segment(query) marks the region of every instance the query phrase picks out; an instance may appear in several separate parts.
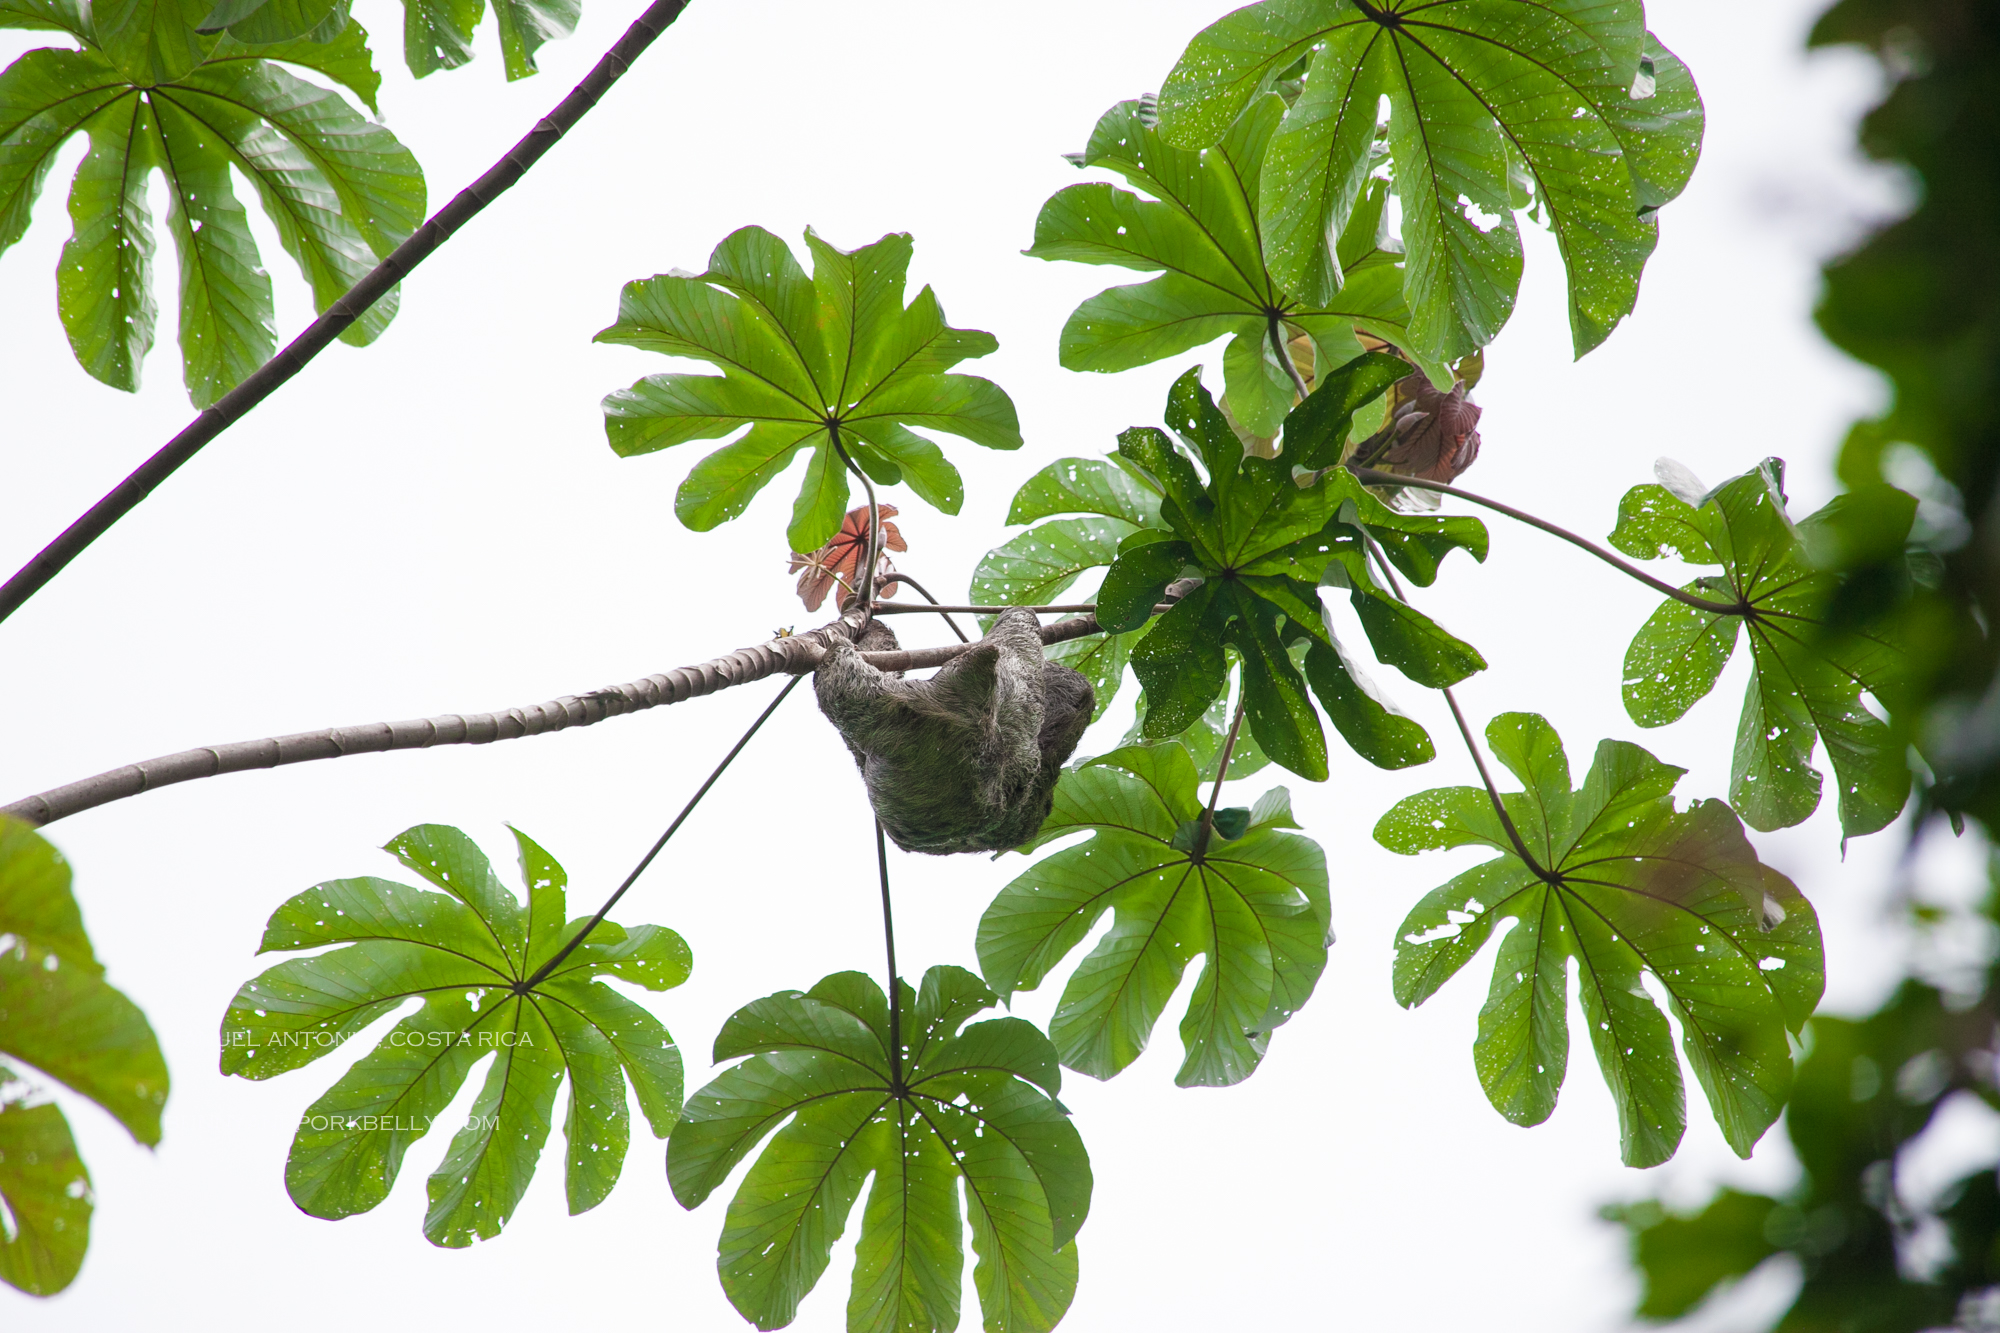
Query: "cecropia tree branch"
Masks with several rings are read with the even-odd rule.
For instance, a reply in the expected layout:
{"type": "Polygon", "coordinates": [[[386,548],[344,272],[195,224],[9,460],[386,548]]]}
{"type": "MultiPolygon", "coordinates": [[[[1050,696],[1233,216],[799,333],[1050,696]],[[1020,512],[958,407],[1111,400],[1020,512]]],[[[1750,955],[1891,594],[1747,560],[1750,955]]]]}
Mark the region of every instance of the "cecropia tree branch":
{"type": "Polygon", "coordinates": [[[0,588],[0,620],[4,620],[206,445],[287,382],[451,236],[515,183],[600,100],[631,64],[682,13],[687,0],[654,0],[580,83],[493,166],[434,215],[276,355],[205,411],[77,520],[0,588]]]}
{"type": "MultiPolygon", "coordinates": [[[[683,701],[779,674],[801,674],[813,670],[825,656],[830,635],[853,636],[859,622],[837,621],[808,632],[741,649],[709,661],[652,675],[637,681],[525,707],[472,715],[450,714],[406,721],[363,724],[193,749],[110,770],[0,807],[0,813],[39,827],[91,808],[173,784],[230,773],[347,756],[457,744],[483,744],[591,725],[610,718],[683,701]]],[[[919,670],[942,665],[973,645],[953,644],[940,647],[861,654],[864,660],[885,672],[919,670]]],[[[1100,632],[1095,616],[1083,616],[1040,627],[1045,646],[1100,632]]]]}

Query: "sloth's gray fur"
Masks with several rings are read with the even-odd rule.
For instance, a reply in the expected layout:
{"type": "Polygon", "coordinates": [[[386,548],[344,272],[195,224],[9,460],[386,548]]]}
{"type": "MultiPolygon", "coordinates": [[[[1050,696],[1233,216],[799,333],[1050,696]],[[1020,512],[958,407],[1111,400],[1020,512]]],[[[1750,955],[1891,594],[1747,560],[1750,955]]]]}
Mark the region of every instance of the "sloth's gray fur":
{"type": "MultiPolygon", "coordinates": [[[[1044,659],[1036,615],[1021,608],[1003,611],[986,637],[923,681],[905,681],[867,664],[853,644],[837,638],[814,676],[818,703],[845,740],[861,769],[874,810],[888,835],[905,851],[942,854],[1010,849],[1032,838],[1047,817],[1060,770],[1093,716],[1094,690],[1080,672],[1044,659]]],[[[862,649],[894,649],[894,634],[877,620],[863,637],[862,649]]]]}

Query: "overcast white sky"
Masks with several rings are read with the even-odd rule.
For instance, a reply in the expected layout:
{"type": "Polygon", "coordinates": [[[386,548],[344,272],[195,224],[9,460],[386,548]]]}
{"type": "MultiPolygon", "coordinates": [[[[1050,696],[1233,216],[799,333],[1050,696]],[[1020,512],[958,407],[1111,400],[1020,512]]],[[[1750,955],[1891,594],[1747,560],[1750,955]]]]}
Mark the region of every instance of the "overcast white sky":
{"type": "MultiPolygon", "coordinates": [[[[1105,450],[1119,428],[1158,421],[1166,384],[1205,353],[1114,378],[1060,370],[1056,334],[1074,304],[1122,274],[1021,258],[1040,201],[1077,176],[1062,160],[1112,101],[1155,88],[1218,1],[819,4],[696,4],[565,145],[419,272],[389,333],[372,349],[338,347],[204,454],[0,630],[0,792],[8,799],[151,754],[311,727],[523,704],[641,676],[810,624],[782,570],[790,481],[716,534],[686,532],[670,506],[695,449],[621,462],[604,445],[597,399],[666,361],[588,341],[612,317],[623,280],[702,263],[718,238],[751,221],[795,239],[807,223],[846,248],[904,229],[954,323],[994,330],[1002,350],[973,368],[1011,391],[1029,444],[1013,455],[950,442],[971,497],[954,522],[903,496],[904,567],[945,596],[960,593],[1021,480],[1056,456],[1105,450]]],[[[592,910],[773,691],[774,682],[552,738],[315,764],[162,790],[54,826],[110,977],[152,1016],[176,1079],[160,1150],[140,1150],[98,1109],[64,1094],[99,1195],[89,1262],[69,1293],[40,1304],[0,1288],[0,1321],[54,1329],[410,1326],[489,1319],[725,1330],[742,1326],[713,1275],[724,1196],[689,1215],[668,1194],[659,1144],[640,1134],[609,1202],[568,1219],[553,1155],[502,1239],[448,1253],[421,1238],[424,1180],[446,1148],[442,1133],[413,1149],[392,1197],[372,1214],[329,1225],[289,1204],[281,1171],[295,1119],[341,1071],[338,1058],[262,1085],[219,1076],[215,1032],[272,908],[319,879],[395,870],[376,846],[414,822],[458,823],[508,862],[502,820],[527,829],[570,869],[574,911],[592,910]]],[[[1387,775],[1342,752],[1319,787],[1268,769],[1238,799],[1284,781],[1331,864],[1337,945],[1317,994],[1250,1081],[1232,1090],[1177,1091],[1173,1029],[1116,1082],[1065,1085],[1097,1175],[1071,1329],[1460,1328],[1568,1333],[1621,1328],[1634,1289],[1598,1205],[1660,1187],[1691,1200],[1720,1178],[1778,1186],[1793,1172],[1779,1132],[1738,1164],[1699,1104],[1679,1158],[1647,1174],[1619,1167],[1614,1109],[1581,1042],[1559,1110],[1537,1130],[1510,1127],[1484,1101],[1469,1056],[1491,953],[1415,1014],[1390,1001],[1390,935],[1410,903],[1475,855],[1399,859],[1367,832],[1401,794],[1471,778],[1440,704],[1384,668],[1383,683],[1433,730],[1439,761],[1387,775]]],[[[1489,355],[1481,461],[1466,483],[1594,535],[1609,530],[1619,495],[1668,453],[1712,482],[1781,453],[1800,514],[1831,494],[1831,448],[1880,387],[1820,341],[1808,320],[1820,256],[1888,195],[1851,158],[1851,123],[1874,86],[1863,61],[1799,52],[1816,0],[1658,2],[1651,24],[1691,65],[1708,101],[1708,147],[1688,193],[1668,210],[1636,316],[1585,362],[1571,364],[1555,247],[1533,230],[1521,308],[1489,355]]],[[[804,696],[789,703],[618,913],[678,928],[695,949],[694,979],[653,1002],[702,1081],[712,1034],[737,1005],[846,967],[879,971],[880,939],[865,801],[839,741],[804,696]]],[[[1690,770],[1687,797],[1724,794],[1743,663],[1680,725],[1642,734],[1618,706],[1619,661],[1653,596],[1535,531],[1496,525],[1486,566],[1457,563],[1422,602],[1495,664],[1461,690],[1471,712],[1543,711],[1582,764],[1600,736],[1631,738],[1690,770]]],[[[97,386],[73,363],[54,315],[72,144],[20,244],[0,258],[0,566],[15,567],[190,417],[169,333],[136,397],[97,386]]],[[[589,0],[578,36],[545,49],[542,77],[505,86],[490,22],[474,66],[415,85],[400,66],[395,5],[359,0],[386,72],[385,117],[426,166],[435,209],[553,105],[640,8],[636,0],[589,0]]],[[[1900,831],[1848,849],[1828,812],[1759,846],[1816,901],[1828,931],[1830,1009],[1863,1010],[1883,994],[1904,943],[1880,908],[1900,831]]],[[[905,975],[942,961],[972,966],[976,918],[1022,860],[893,858],[905,975]]],[[[840,1328],[854,1230],[795,1327],[840,1328]]],[[[272,232],[254,212],[288,338],[311,314],[272,232]]],[[[1086,747],[1109,749],[1130,718],[1131,688],[1086,747]]],[[[1946,881],[1970,876],[1972,852],[1946,847],[1932,867],[1946,881]]],[[[1045,1021],[1056,984],[1019,1004],[1045,1021]]],[[[913,643],[945,632],[902,619],[913,643]]]]}

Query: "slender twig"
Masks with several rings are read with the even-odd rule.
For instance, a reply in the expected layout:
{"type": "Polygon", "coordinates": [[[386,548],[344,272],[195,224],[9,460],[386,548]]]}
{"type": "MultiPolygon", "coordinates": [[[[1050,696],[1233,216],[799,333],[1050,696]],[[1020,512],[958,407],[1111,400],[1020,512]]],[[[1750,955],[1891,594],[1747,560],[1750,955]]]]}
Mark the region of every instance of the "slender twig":
{"type": "Polygon", "coordinates": [[[663,833],[590,921],[551,958],[525,980],[513,988],[518,995],[531,991],[556,970],[561,963],[585,941],[658,855],[737,756],[804,677],[800,676],[790,680],[724,757],[663,833]]]}
{"type": "MultiPolygon", "coordinates": [[[[942,606],[934,596],[920,583],[906,574],[892,571],[883,581],[883,587],[897,583],[906,584],[914,589],[930,603],[929,607],[911,607],[905,609],[917,611],[929,611],[944,614],[945,621],[962,644],[970,641],[948,612],[955,609],[942,606]]],[[[1095,611],[1093,607],[1079,609],[1095,611]]],[[[877,615],[884,608],[877,607],[877,615]]]]}
{"type": "Polygon", "coordinates": [[[1240,730],[1246,714],[1246,700],[1239,699],[1228,735],[1222,748],[1210,797],[1202,817],[1195,853],[1197,858],[1205,854],[1212,835],[1214,819],[1220,793],[1240,730]]]}
{"type": "MultiPolygon", "coordinates": [[[[1501,825],[1521,858],[1538,878],[1548,879],[1548,874],[1532,855],[1505,807],[1453,692],[1449,687],[1441,687],[1441,691],[1448,705],[1501,825]]],[[[1385,553],[1371,533],[1361,528],[1364,543],[1397,599],[1406,603],[1408,599],[1396,578],[1385,553]]]]}
{"type": "Polygon", "coordinates": [[[904,1090],[900,1025],[900,987],[896,960],[891,899],[886,856],[886,841],[879,819],[874,824],[877,850],[889,986],[888,990],[890,1031],[891,1088],[899,1097],[904,1090]]]}
{"type": "Polygon", "coordinates": [[[1445,687],[1442,691],[1467,749],[1471,756],[1497,817],[1518,855],[1536,877],[1548,881],[1552,877],[1531,853],[1505,807],[1453,692],[1445,687]]]}
{"type": "MultiPolygon", "coordinates": [[[[951,613],[974,614],[997,614],[1012,609],[1024,609],[1040,615],[1094,613],[1096,609],[1095,603],[1026,606],[992,605],[927,605],[882,603],[876,607],[875,615],[951,613]]],[[[1172,608],[1173,601],[1164,601],[1155,605],[1154,614],[1163,614],[1172,608]]],[[[884,578],[884,586],[891,582],[904,581],[904,576],[899,573],[892,573],[884,578]]]]}
{"type": "Polygon", "coordinates": [[[1272,312],[1267,319],[1269,340],[1279,362],[1292,381],[1296,393],[1301,403],[1309,394],[1309,389],[1291,357],[1281,334],[1281,315],[1272,312]]]}
{"type": "MultiPolygon", "coordinates": [[[[473,715],[449,714],[407,721],[370,723],[192,749],[114,769],[1,806],[0,813],[39,827],[88,809],[173,784],[231,773],[354,755],[509,740],[595,724],[606,719],[684,701],[782,673],[797,675],[812,671],[824,658],[831,635],[851,638],[855,627],[844,621],[617,686],[519,708],[473,715]]],[[[862,653],[863,660],[885,672],[910,671],[940,666],[968,650],[970,645],[952,644],[932,648],[862,653]]],[[[1101,632],[1093,615],[1042,625],[1040,635],[1045,646],[1101,632]]]]}
{"type": "Polygon", "coordinates": [[[92,507],[0,587],[0,620],[4,620],[209,443],[288,381],[450,237],[514,184],[601,99],[632,63],[681,14],[687,0],[654,0],[580,83],[495,165],[462,191],[323,313],[284,349],[211,406],[92,507]]]}
{"type": "Polygon", "coordinates": [[[865,615],[873,615],[876,587],[875,576],[880,547],[880,509],[871,479],[855,463],[845,450],[840,440],[838,422],[830,417],[826,422],[832,447],[845,466],[861,483],[867,496],[869,515],[868,533],[865,548],[866,562],[861,574],[861,588],[857,603],[865,615]]]}
{"type": "Polygon", "coordinates": [[[1451,495],[1493,510],[1540,529],[1584,550],[1666,596],[1700,610],[1729,615],[1747,616],[1751,609],[1745,602],[1729,603],[1711,601],[1686,592],[1652,575],[1586,539],[1555,524],[1510,506],[1450,485],[1360,467],[1352,473],[1364,484],[1376,486],[1412,487],[1451,495]]]}

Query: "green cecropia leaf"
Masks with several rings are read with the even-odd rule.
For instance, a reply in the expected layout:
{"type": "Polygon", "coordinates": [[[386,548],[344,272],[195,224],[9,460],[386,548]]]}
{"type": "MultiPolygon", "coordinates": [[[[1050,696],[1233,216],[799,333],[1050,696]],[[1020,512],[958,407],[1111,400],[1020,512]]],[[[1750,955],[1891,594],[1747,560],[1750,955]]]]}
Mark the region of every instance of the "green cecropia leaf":
{"type": "MultiPolygon", "coordinates": [[[[98,8],[94,27],[81,10],[50,1],[35,13],[70,34],[83,48],[31,50],[0,74],[0,252],[22,237],[43,181],[62,145],[80,132],[90,140],[68,196],[73,231],[58,265],[58,308],[74,354],[86,372],[112,387],[134,391],[155,336],[154,231],[147,186],[156,172],[167,182],[168,224],[179,260],[179,337],[185,385],[195,405],[206,409],[268,359],[276,348],[272,287],[231,181],[233,172],[249,182],[323,313],[422,223],[427,200],[418,162],[384,126],[366,119],[336,92],[298,78],[283,66],[307,68],[347,87],[372,109],[378,83],[360,26],[349,24],[330,42],[300,40],[250,47],[229,37],[199,36],[169,4],[98,8]]],[[[340,336],[356,346],[373,342],[396,313],[392,291],[340,336]]]]}
{"type": "Polygon", "coordinates": [[[1533,202],[1551,226],[1568,270],[1571,327],[1578,356],[1597,346],[1633,307],[1643,266],[1657,240],[1654,212],[1680,192],[1693,170],[1703,130],[1702,102],[1686,67],[1647,32],[1640,0],[1269,0],[1231,12],[1195,37],[1166,81],[1158,103],[1163,140],[1191,150],[1225,143],[1239,114],[1270,99],[1265,90],[1300,59],[1309,59],[1301,90],[1272,134],[1257,183],[1266,258],[1275,281],[1308,302],[1324,301],[1356,280],[1336,244],[1375,172],[1382,103],[1388,102],[1386,141],[1402,219],[1403,281],[1412,351],[1439,360],[1452,360],[1490,342],[1512,312],[1523,256],[1514,211],[1533,202]]]}
{"type": "MultiPolygon", "coordinates": [[[[185,0],[189,14],[200,13],[197,25],[203,33],[224,31],[246,44],[258,44],[301,39],[331,42],[347,23],[350,0],[185,0]]],[[[473,59],[472,42],[487,10],[486,0],[404,0],[404,62],[418,79],[441,70],[460,67],[473,59]]],[[[506,80],[513,81],[537,74],[536,53],[547,42],[570,37],[580,17],[580,0],[492,0],[506,80]]]]}
{"type": "MultiPolygon", "coordinates": [[[[1795,526],[1786,512],[1782,460],[1771,459],[1704,494],[1677,466],[1661,468],[1687,495],[1658,484],[1635,487],[1623,499],[1611,544],[1638,559],[1672,554],[1691,564],[1720,566],[1722,573],[1693,580],[1684,591],[1734,610],[1707,610],[1669,599],[1640,627],[1625,655],[1623,695],[1627,712],[1643,727],[1674,722],[1712,689],[1743,631],[1749,639],[1752,669],[1734,751],[1730,801],[1750,826],[1766,831],[1801,823],[1819,806],[1822,778],[1810,764],[1817,739],[1834,769],[1843,835],[1852,837],[1880,830],[1900,814],[1912,783],[1903,739],[1863,698],[1891,696],[1908,667],[1893,640],[1867,630],[1828,624],[1843,580],[1814,561],[1811,548],[1817,537],[1835,538],[1856,497],[1842,496],[1795,526]]],[[[1915,515],[1914,499],[1891,492],[1902,503],[1871,506],[1901,525],[1891,539],[1899,544],[1915,515]]]]}
{"type": "Polygon", "coordinates": [[[1450,685],[1486,665],[1477,652],[1375,583],[1367,568],[1364,532],[1420,585],[1433,580],[1439,558],[1456,546],[1483,560],[1487,535],[1477,520],[1400,514],[1381,504],[1343,470],[1295,478],[1291,459],[1246,456],[1239,438],[1201,385],[1198,367],[1175,382],[1165,416],[1181,444],[1157,429],[1137,428],[1120,435],[1119,455],[1159,487],[1164,530],[1141,529],[1126,537],[1099,590],[1096,615],[1109,633],[1133,632],[1144,626],[1169,583],[1187,576],[1202,580],[1148,628],[1132,650],[1131,663],[1147,695],[1142,734],[1150,740],[1176,736],[1204,715],[1227,686],[1229,649],[1241,660],[1249,728],[1261,751],[1292,771],[1317,782],[1327,776],[1326,745],[1314,698],[1357,753],[1384,768],[1426,762],[1435,752],[1423,729],[1378,695],[1328,625],[1319,599],[1321,585],[1347,587],[1376,655],[1428,688],[1450,685]],[[1194,449],[1208,475],[1204,482],[1180,445],[1194,449]]]}
{"type": "Polygon", "coordinates": [[[1506,919],[1474,1048],[1474,1066],[1493,1106],[1515,1124],[1537,1125],[1553,1111],[1568,1061],[1568,965],[1577,963],[1579,996],[1598,1063],[1618,1107],[1623,1161],[1633,1167],[1653,1166],[1672,1157],[1686,1129],[1681,1065],[1647,979],[1663,993],[1681,1028],[1683,1048],[1729,1146],[1745,1158],[1785,1104],[1793,1069],[1787,1032],[1798,1033],[1822,995],[1823,960],[1816,914],[1789,879],[1759,862],[1736,817],[1721,801],[1707,800],[1676,811],[1672,791],[1683,773],[1629,742],[1602,741],[1581,787],[1574,790],[1560,739],[1539,715],[1515,713],[1497,716],[1487,727],[1488,744],[1524,787],[1499,797],[1532,862],[1524,860],[1485,789],[1443,788],[1405,798],[1375,826],[1377,842],[1402,855],[1475,844],[1500,852],[1425,896],[1397,930],[1393,993],[1403,1007],[1418,1006],[1469,962],[1506,919]]]}
{"type": "Polygon", "coordinates": [[[1175,1080],[1181,1086],[1225,1086],[1248,1078],[1264,1057],[1272,1032],[1304,1005],[1322,973],[1331,936],[1326,863],[1319,845],[1296,833],[1285,788],[1270,790],[1249,810],[1218,820],[1204,847],[1197,830],[1204,809],[1200,776],[1183,745],[1128,746],[1063,774],[1049,819],[1023,853],[1070,834],[1089,832],[1094,836],[1043,858],[1003,889],[982,917],[977,939],[982,972],[1001,997],[1035,987],[1086,938],[1106,911],[1115,913],[1111,928],[1072,972],[1049,1030],[1065,1066],[1101,1079],[1114,1076],[1139,1056],[1186,969],[1198,954],[1206,958],[1179,1030],[1186,1054],[1175,1080]]]}
{"type": "Polygon", "coordinates": [[[90,1222],[94,1208],[90,1179],[62,1109],[53,1104],[32,1104],[10,1070],[0,1066],[0,1205],[10,1226],[0,1230],[0,1280],[31,1296],[50,1296],[66,1288],[78,1274],[88,1246],[90,1222]]]}
{"type": "Polygon", "coordinates": [[[971,1225],[977,1293],[987,1333],[1042,1333],[1060,1321],[1075,1292],[1078,1270],[1076,1235],[1089,1209],[1092,1179],[1085,1148],[1060,1101],[1060,1068],[1047,1036],[1021,1018],[966,1022],[998,1001],[978,978],[958,967],[931,967],[916,992],[899,980],[896,1018],[879,984],[856,972],[831,975],[806,992],[782,991],[739,1009],[715,1040],[715,1062],[742,1060],[692,1095],[669,1143],[667,1165],[672,1192],[685,1208],[697,1208],[769,1136],[729,1204],[717,1261],[724,1289],[739,1312],[762,1330],[787,1326],[820,1278],[868,1177],[875,1179],[863,1212],[847,1314],[849,1333],[944,1333],[959,1326],[965,1220],[971,1225]]]}
{"type": "Polygon", "coordinates": [[[588,921],[566,919],[566,874],[527,835],[514,831],[529,899],[524,907],[468,836],[452,827],[422,824],[398,836],[385,848],[438,892],[371,877],[324,882],[284,903],[270,918],[259,952],[343,946],[272,967],[242,987],[223,1019],[221,1072],[252,1079],[270,1078],[316,1061],[414,998],[422,1000],[303,1114],[286,1167],[286,1187],[300,1210],[333,1220],[373,1209],[390,1193],[409,1145],[426,1135],[481,1059],[493,1058],[482,1089],[429,1184],[425,1236],[439,1246],[460,1247],[500,1233],[528,1185],[550,1131],[557,1091],[568,1078],[565,1180],[571,1214],[597,1206],[617,1182],[630,1137],[627,1079],[656,1138],[667,1136],[681,1111],[682,1063],[678,1048],[654,1015],[602,981],[617,980],[657,991],[680,985],[692,966],[687,945],[670,929],[603,922],[545,978],[535,978],[588,921]]]}
{"type": "Polygon", "coordinates": [[[54,847],[26,825],[0,815],[0,1205],[0,1280],[31,1295],[48,1296],[67,1287],[80,1269],[88,1243],[92,1203],[89,1178],[60,1107],[34,1103],[30,1086],[14,1066],[26,1067],[79,1093],[109,1112],[137,1142],[154,1147],[161,1141],[161,1115],[171,1083],[157,1039],[139,1007],[105,981],[72,890],[70,866],[54,847]]]}
{"type": "MultiPolygon", "coordinates": [[[[1237,423],[1254,436],[1274,436],[1294,402],[1294,386],[1271,341],[1309,336],[1322,369],[1340,365],[1361,353],[1356,328],[1400,346],[1409,343],[1398,255],[1373,240],[1353,255],[1341,290],[1311,302],[1299,300],[1267,271],[1257,221],[1259,176],[1268,143],[1284,109],[1277,96],[1252,101],[1215,147],[1203,153],[1174,148],[1161,139],[1137,100],[1117,104],[1099,121],[1079,165],[1115,171],[1150,199],[1102,182],[1070,186],[1049,199],[1038,218],[1030,256],[1159,272],[1159,276],[1139,284],[1108,289],[1084,302],[1070,317],[1060,337],[1060,363],[1072,370],[1114,372],[1158,361],[1226,336],[1233,338],[1224,355],[1227,407],[1237,423]]],[[[1425,368],[1449,384],[1449,372],[1439,363],[1425,368]]]]}
{"type": "Polygon", "coordinates": [[[603,400],[606,428],[613,450],[624,457],[749,430],[697,463],[679,489],[675,510],[687,527],[707,531],[736,516],[803,451],[809,459],[789,530],[791,550],[812,552],[832,538],[849,506],[849,478],[841,452],[879,485],[906,483],[917,496],[946,513],[957,514],[964,498],[961,476],[934,442],[906,428],[913,426],[960,436],[987,447],[1013,450],[1023,443],[1013,403],[999,387],[982,378],[945,372],[962,360],[987,355],[998,347],[991,334],[949,327],[929,286],[905,307],[904,287],[913,241],[898,233],[853,251],[839,251],[807,230],[815,271],[808,278],[782,239],[753,225],[734,232],[717,246],[703,275],[669,274],[626,284],[620,297],[619,320],[596,339],[715,364],[723,375],[651,375],[603,400]]]}

